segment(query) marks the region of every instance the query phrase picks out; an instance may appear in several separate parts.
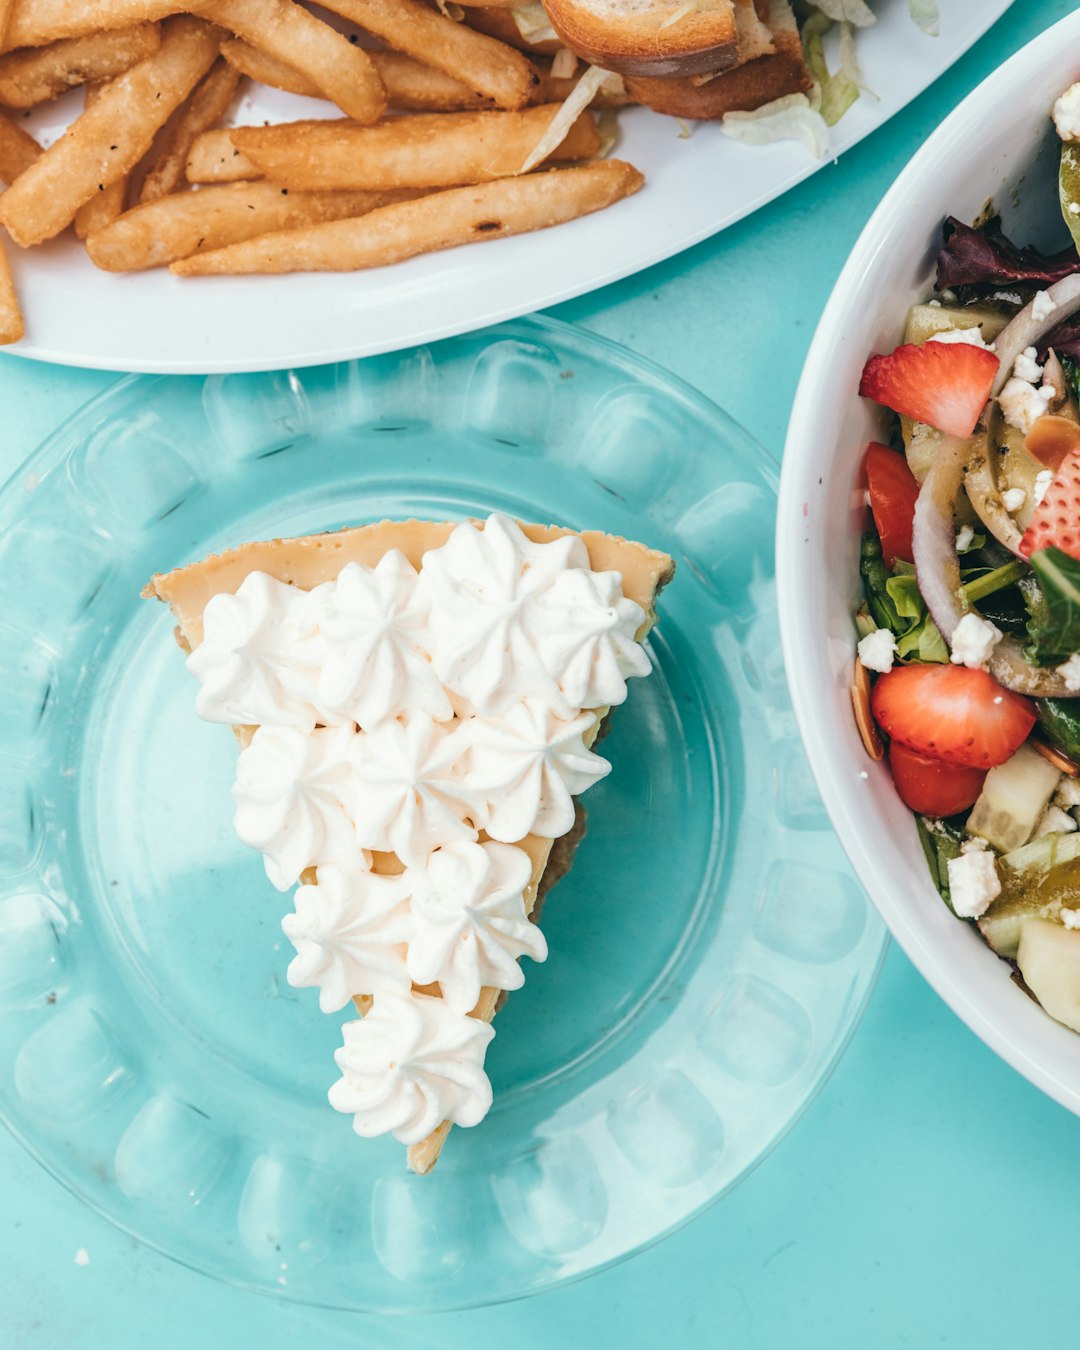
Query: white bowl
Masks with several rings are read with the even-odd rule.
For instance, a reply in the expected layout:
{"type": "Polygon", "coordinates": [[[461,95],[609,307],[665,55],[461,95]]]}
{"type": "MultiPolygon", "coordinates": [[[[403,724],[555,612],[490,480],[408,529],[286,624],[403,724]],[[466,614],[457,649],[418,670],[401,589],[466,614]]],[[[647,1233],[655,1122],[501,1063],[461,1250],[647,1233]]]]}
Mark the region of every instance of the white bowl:
{"type": "Polygon", "coordinates": [[[824,311],[800,381],[786,441],[779,503],[777,561],[781,630],[791,692],[803,740],[828,812],[857,873],[898,942],[936,991],[990,1047],[1034,1084],[1080,1115],[1080,1038],[1051,1019],[1010,980],[1010,967],[994,955],[971,926],[953,918],[932,884],[912,816],[896,796],[887,766],[869,761],[853,723],[849,694],[854,648],[853,612],[861,597],[857,552],[865,514],[861,468],[865,445],[883,432],[883,413],[857,393],[861,371],[869,353],[889,351],[900,341],[907,306],[930,293],[941,223],[947,214],[972,222],[992,197],[1008,233],[1016,241],[1055,249],[1067,242],[1056,199],[1057,143],[1048,114],[1054,99],[1080,76],[1080,12],[1074,12],[1020,51],[962,102],[906,166],[863,231],[824,311]]]}

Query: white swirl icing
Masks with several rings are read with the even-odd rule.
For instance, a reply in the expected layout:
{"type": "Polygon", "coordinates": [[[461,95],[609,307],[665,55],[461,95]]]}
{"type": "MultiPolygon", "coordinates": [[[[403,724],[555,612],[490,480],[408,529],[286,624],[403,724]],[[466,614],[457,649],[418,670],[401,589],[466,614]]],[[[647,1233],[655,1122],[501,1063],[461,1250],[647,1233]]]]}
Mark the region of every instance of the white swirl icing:
{"type": "Polygon", "coordinates": [[[620,573],[572,570],[562,573],[539,599],[533,615],[537,630],[536,646],[568,704],[575,709],[594,709],[621,704],[627,696],[626,677],[649,675],[651,663],[635,637],[647,617],[641,607],[623,595],[620,573]]]}
{"type": "Polygon", "coordinates": [[[534,544],[512,519],[493,513],[482,531],[468,523],[457,526],[444,546],[423,555],[422,584],[432,599],[432,623],[436,639],[435,667],[445,686],[463,696],[482,715],[501,715],[524,697],[540,698],[570,713],[536,645],[536,635],[528,621],[536,599],[568,568],[589,567],[586,548],[578,536],[564,536],[550,543],[534,544]]]}
{"type": "Polygon", "coordinates": [[[414,713],[385,723],[355,738],[351,756],[354,777],[352,807],[358,841],[368,849],[392,852],[407,866],[422,866],[432,850],[458,839],[475,839],[476,831],[465,819],[476,812],[468,786],[457,767],[463,746],[448,724],[438,723],[425,713],[414,713]]]}
{"type": "Polygon", "coordinates": [[[491,1086],[483,1067],[486,1050],[495,1032],[489,1024],[454,1011],[443,999],[416,994],[403,995],[380,994],[364,1019],[343,1025],[344,1044],[334,1054],[343,1076],[329,1089],[329,1101],[336,1110],[353,1115],[353,1129],[365,1139],[389,1132],[405,1146],[420,1142],[445,1119],[462,1126],[476,1125],[488,1113],[492,1099],[491,1086]]]}
{"type": "Polygon", "coordinates": [[[532,862],[523,850],[501,843],[465,843],[448,845],[432,854],[425,869],[409,872],[415,930],[408,949],[407,964],[412,979],[419,984],[438,983],[445,1002],[462,1013],[474,1009],[483,987],[511,990],[521,987],[525,978],[517,959],[527,954],[538,962],[547,959],[547,941],[526,914],[524,894],[531,878],[532,862]]]}
{"type": "Polygon", "coordinates": [[[295,912],[282,918],[282,929],[298,952],[286,971],[292,987],[319,987],[322,1012],[332,1012],[343,1008],[354,995],[377,993],[389,988],[408,990],[411,984],[406,965],[406,945],[412,935],[413,923],[408,903],[408,886],[405,876],[384,876],[356,867],[330,865],[318,868],[315,883],[299,887],[295,896],[295,912]]]}
{"type": "Polygon", "coordinates": [[[351,725],[304,732],[294,728],[263,725],[256,730],[250,744],[240,753],[233,793],[237,808],[234,823],[239,839],[262,852],[267,876],[280,891],[291,887],[307,867],[336,863],[357,865],[369,861],[358,846],[350,810],[353,791],[351,752],[358,735],[351,725]]]}
{"type": "Polygon", "coordinates": [[[196,699],[196,712],[205,720],[236,725],[278,725],[310,730],[322,719],[317,704],[317,669],[320,657],[318,642],[305,628],[303,609],[307,594],[258,571],[247,575],[235,594],[221,593],[210,598],[203,612],[203,640],[189,655],[186,666],[202,684],[196,699]]]}
{"type": "Polygon", "coordinates": [[[308,611],[325,645],[318,685],[321,705],[353,720],[366,730],[405,711],[424,711],[437,720],[449,720],[454,712],[430,661],[429,601],[417,588],[418,574],[402,553],[396,549],[385,553],[373,569],[354,562],[347,563],[334,582],[325,583],[309,594],[308,611]]]}
{"type": "Polygon", "coordinates": [[[586,748],[583,738],[595,724],[595,714],[585,713],[567,721],[559,718],[544,704],[525,700],[499,720],[475,718],[463,723],[460,734],[469,748],[466,759],[468,780],[481,806],[476,823],[494,840],[513,844],[531,833],[554,839],[568,832],[574,824],[575,812],[572,796],[586,790],[610,771],[610,763],[586,748]]]}

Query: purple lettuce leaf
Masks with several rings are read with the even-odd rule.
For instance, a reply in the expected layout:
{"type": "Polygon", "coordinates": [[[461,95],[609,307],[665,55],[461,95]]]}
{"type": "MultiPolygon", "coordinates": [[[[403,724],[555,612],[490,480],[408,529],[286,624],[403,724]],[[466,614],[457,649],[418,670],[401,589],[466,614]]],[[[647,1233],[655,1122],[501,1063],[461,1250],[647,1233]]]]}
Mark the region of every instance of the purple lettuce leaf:
{"type": "Polygon", "coordinates": [[[1045,255],[1030,245],[1020,249],[1001,232],[999,217],[992,218],[980,229],[973,228],[950,216],[944,222],[942,234],[943,242],[937,258],[937,290],[971,286],[994,287],[1018,283],[1034,283],[1044,287],[1080,270],[1080,257],[1073,245],[1053,255],[1045,255]]]}

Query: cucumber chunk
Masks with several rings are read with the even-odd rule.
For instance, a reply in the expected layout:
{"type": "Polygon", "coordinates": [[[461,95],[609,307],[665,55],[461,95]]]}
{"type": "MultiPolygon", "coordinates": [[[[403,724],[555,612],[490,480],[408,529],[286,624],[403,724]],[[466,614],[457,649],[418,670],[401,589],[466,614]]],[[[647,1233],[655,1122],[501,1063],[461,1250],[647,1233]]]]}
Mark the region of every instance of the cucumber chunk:
{"type": "Polygon", "coordinates": [[[904,335],[904,343],[923,343],[936,334],[958,328],[978,327],[985,342],[990,344],[1007,324],[1009,316],[995,307],[979,305],[963,306],[916,304],[909,309],[904,335]]]}
{"type": "Polygon", "coordinates": [[[1028,843],[1062,775],[1026,742],[1004,763],[990,769],[967,823],[968,833],[979,836],[1001,852],[1008,853],[1028,843]]]}
{"type": "Polygon", "coordinates": [[[1002,857],[997,868],[1002,892],[978,921],[978,927],[989,944],[998,955],[1015,960],[1023,928],[1032,919],[1058,921],[1063,905],[1072,908],[1080,905],[1080,833],[1048,834],[1002,857]]]}
{"type": "Polygon", "coordinates": [[[1069,930],[1060,925],[1040,919],[1031,919],[1024,925],[1019,944],[1017,963],[1025,981],[1047,1013],[1074,1031],[1080,1031],[1080,930],[1069,930]]]}

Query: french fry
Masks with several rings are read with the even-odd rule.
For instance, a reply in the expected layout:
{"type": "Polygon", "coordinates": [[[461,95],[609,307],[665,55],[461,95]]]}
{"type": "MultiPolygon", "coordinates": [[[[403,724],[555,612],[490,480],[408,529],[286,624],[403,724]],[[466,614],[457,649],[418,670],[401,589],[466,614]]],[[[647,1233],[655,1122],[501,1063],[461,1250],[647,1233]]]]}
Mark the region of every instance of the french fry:
{"type": "MultiPolygon", "coordinates": [[[[403,53],[391,51],[370,51],[369,55],[383,83],[391,108],[404,111],[453,111],[476,110],[493,106],[492,100],[474,92],[458,80],[403,53]]],[[[222,43],[222,55],[240,71],[260,83],[303,96],[321,97],[321,91],[297,71],[240,40],[229,39],[222,43]]]]}
{"type": "Polygon", "coordinates": [[[134,208],[88,239],[86,248],[96,265],[108,271],[135,271],[167,264],[190,255],[217,249],[267,233],[360,215],[393,202],[412,198],[416,193],[373,193],[365,192],[301,193],[285,192],[270,183],[242,183],[212,186],[195,193],[174,194],[134,208]]]}
{"type": "Polygon", "coordinates": [[[156,21],[188,8],[185,4],[176,0],[77,0],[15,0],[2,41],[2,51],[25,47],[40,47],[58,40],[89,35],[103,29],[123,28],[145,21],[156,21]]]}
{"type": "Polygon", "coordinates": [[[21,339],[26,331],[18,299],[14,286],[6,254],[0,244],[0,345],[8,345],[21,339]]]}
{"type": "Polygon", "coordinates": [[[191,17],[178,17],[165,22],[159,51],[112,81],[102,95],[68,129],[62,138],[40,157],[0,196],[0,221],[20,246],[30,246],[57,235],[72,219],[81,205],[131,170],[149,148],[156,133],[217,57],[218,39],[212,27],[191,17]]]}
{"type": "Polygon", "coordinates": [[[523,53],[449,18],[418,0],[324,0],[325,7],[359,25],[394,48],[455,78],[472,90],[492,99],[499,107],[513,109],[524,108],[538,83],[538,75],[523,53]]]}
{"type": "Polygon", "coordinates": [[[302,96],[311,97],[323,97],[322,91],[307,76],[248,42],[238,38],[226,38],[221,45],[221,55],[242,74],[260,83],[302,96]]]}
{"type": "Polygon", "coordinates": [[[185,175],[190,183],[213,184],[259,179],[263,177],[261,172],[233,143],[228,129],[212,129],[201,134],[193,143],[185,167],[185,175]]]}
{"type": "Polygon", "coordinates": [[[392,51],[372,52],[372,58],[387,90],[390,106],[399,111],[459,111],[478,110],[493,107],[493,100],[472,90],[459,79],[403,53],[392,51]]]}
{"type": "MultiPolygon", "coordinates": [[[[73,223],[74,231],[79,240],[85,240],[89,235],[117,218],[124,210],[131,176],[130,172],[97,192],[77,210],[73,223]]],[[[108,86],[106,82],[86,86],[84,108],[92,107],[101,97],[108,86]]]]}
{"type": "Polygon", "coordinates": [[[38,142],[17,123],[0,113],[0,181],[10,184],[44,153],[38,142]]]}
{"type": "Polygon", "coordinates": [[[291,0],[193,0],[190,8],[237,34],[271,56],[294,67],[353,119],[362,123],[374,122],[386,109],[386,97],[380,79],[366,51],[354,45],[334,29],[291,0]]]}
{"type": "MultiPolygon", "coordinates": [[[[375,126],[362,127],[346,122],[314,122],[235,128],[228,133],[234,145],[267,177],[282,187],[312,190],[354,189],[439,188],[486,181],[515,174],[541,139],[561,105],[548,105],[518,112],[498,111],[416,115],[391,118],[375,126]]],[[[580,160],[598,152],[600,141],[593,117],[583,112],[552,158],[580,160]]]]}
{"type": "Polygon", "coordinates": [[[6,33],[14,6],[16,0],[0,0],[0,50],[2,50],[4,37],[6,33]]]}
{"type": "Polygon", "coordinates": [[[160,46],[160,31],[157,23],[145,22],[121,29],[107,30],[81,37],[61,40],[44,47],[23,49],[0,58],[0,103],[13,108],[30,108],[57,97],[73,87],[112,78],[153,54],[160,46]]]}
{"type": "Polygon", "coordinates": [[[445,191],[378,209],[362,217],[270,234],[213,252],[203,253],[172,263],[171,271],[179,275],[274,273],[302,271],[351,271],[397,263],[415,256],[464,244],[542,229],[604,208],[639,190],[644,180],[639,171],[627,163],[612,160],[445,191]]]}
{"type": "Polygon", "coordinates": [[[139,195],[140,204],[150,202],[175,191],[183,183],[186,161],[196,138],[222,118],[229,109],[242,76],[230,63],[219,59],[193,91],[167,131],[167,137],[156,162],[144,178],[139,195]]]}

